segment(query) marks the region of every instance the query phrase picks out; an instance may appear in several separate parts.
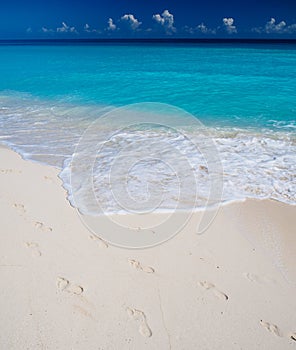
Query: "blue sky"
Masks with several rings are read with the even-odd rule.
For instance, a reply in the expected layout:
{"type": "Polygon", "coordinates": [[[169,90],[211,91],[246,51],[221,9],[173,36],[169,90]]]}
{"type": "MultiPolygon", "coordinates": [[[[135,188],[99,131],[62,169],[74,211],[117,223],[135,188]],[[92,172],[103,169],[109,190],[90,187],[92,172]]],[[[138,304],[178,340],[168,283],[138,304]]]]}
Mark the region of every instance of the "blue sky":
{"type": "Polygon", "coordinates": [[[205,1],[193,0],[87,0],[80,1],[74,0],[52,0],[48,1],[26,0],[1,0],[0,7],[0,39],[27,38],[59,38],[150,37],[266,37],[275,38],[279,37],[296,38],[296,0],[248,0],[237,1],[209,0],[205,1]]]}

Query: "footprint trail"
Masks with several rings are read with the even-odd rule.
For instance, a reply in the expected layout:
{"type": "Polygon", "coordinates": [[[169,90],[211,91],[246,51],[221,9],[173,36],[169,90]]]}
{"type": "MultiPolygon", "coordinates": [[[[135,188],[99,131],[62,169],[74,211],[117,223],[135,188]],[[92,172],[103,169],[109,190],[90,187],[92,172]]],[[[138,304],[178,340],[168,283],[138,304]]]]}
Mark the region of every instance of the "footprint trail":
{"type": "Polygon", "coordinates": [[[57,287],[60,291],[69,293],[71,294],[80,295],[83,293],[84,289],[82,286],[70,283],[70,281],[63,277],[58,277],[57,280],[56,285],[57,283],[57,287]]]}
{"type": "Polygon", "coordinates": [[[218,289],[217,289],[215,285],[207,281],[201,281],[200,280],[199,285],[206,290],[210,291],[218,298],[222,300],[227,301],[229,299],[228,295],[218,289]]]}
{"type": "Polygon", "coordinates": [[[272,324],[268,322],[261,320],[260,321],[261,326],[271,333],[272,333],[276,336],[280,337],[282,336],[280,331],[277,325],[272,324]]]}
{"type": "Polygon", "coordinates": [[[32,257],[40,257],[42,255],[39,249],[38,250],[39,246],[37,243],[33,242],[26,242],[25,244],[27,248],[31,249],[31,253],[32,257]]]}
{"type": "Polygon", "coordinates": [[[90,235],[89,238],[97,243],[100,247],[104,248],[108,248],[108,243],[102,239],[94,235],[90,235]]]}
{"type": "Polygon", "coordinates": [[[139,261],[132,259],[128,259],[128,263],[133,267],[138,270],[140,270],[146,273],[154,273],[155,271],[152,267],[148,266],[146,266],[142,265],[139,261]]]}
{"type": "Polygon", "coordinates": [[[135,321],[139,324],[139,328],[138,329],[139,333],[144,337],[148,338],[152,336],[152,332],[147,322],[147,319],[145,314],[143,311],[128,307],[126,310],[129,317],[135,321]]]}

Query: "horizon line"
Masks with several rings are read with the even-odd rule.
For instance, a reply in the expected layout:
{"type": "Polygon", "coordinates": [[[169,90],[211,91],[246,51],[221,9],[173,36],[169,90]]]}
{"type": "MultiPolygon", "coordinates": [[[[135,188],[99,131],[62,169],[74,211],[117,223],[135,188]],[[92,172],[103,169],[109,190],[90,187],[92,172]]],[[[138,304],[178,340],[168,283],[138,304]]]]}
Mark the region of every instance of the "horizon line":
{"type": "Polygon", "coordinates": [[[184,37],[186,38],[57,38],[50,38],[20,39],[0,39],[0,44],[13,43],[17,44],[20,43],[74,43],[255,43],[279,43],[296,44],[296,38],[190,38],[184,37]]]}

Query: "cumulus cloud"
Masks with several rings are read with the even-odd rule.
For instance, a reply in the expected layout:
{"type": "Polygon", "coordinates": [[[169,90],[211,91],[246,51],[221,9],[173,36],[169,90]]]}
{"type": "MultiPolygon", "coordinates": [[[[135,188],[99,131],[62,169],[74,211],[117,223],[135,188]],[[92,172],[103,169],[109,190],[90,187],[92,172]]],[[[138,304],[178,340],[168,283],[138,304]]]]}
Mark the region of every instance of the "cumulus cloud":
{"type": "Polygon", "coordinates": [[[290,34],[295,33],[296,33],[296,23],[288,26],[287,25],[286,32],[290,34]]]}
{"type": "Polygon", "coordinates": [[[190,34],[194,34],[195,30],[195,28],[190,27],[186,25],[187,26],[184,26],[183,30],[188,33],[190,34]]]}
{"type": "Polygon", "coordinates": [[[162,26],[167,34],[171,34],[175,32],[176,32],[176,28],[174,26],[174,16],[168,10],[164,10],[162,14],[156,14],[152,17],[158,24],[162,26]]]}
{"type": "Polygon", "coordinates": [[[283,32],[286,28],[286,22],[284,21],[282,21],[277,24],[275,18],[271,18],[269,22],[266,23],[265,28],[266,33],[275,33],[279,32],[279,33],[283,32]]]}
{"type": "Polygon", "coordinates": [[[206,34],[208,31],[208,29],[204,23],[202,23],[198,25],[197,28],[201,33],[206,34]]]}
{"type": "Polygon", "coordinates": [[[107,24],[108,22],[107,30],[110,31],[115,31],[117,28],[116,23],[115,25],[112,18],[109,18],[107,24]]]}
{"type": "Polygon", "coordinates": [[[253,32],[270,34],[273,33],[279,34],[288,33],[288,34],[295,33],[296,31],[296,24],[287,25],[285,21],[281,21],[277,23],[275,18],[271,18],[270,21],[267,22],[264,27],[254,28],[252,30],[253,32]]]}
{"type": "Polygon", "coordinates": [[[212,29],[207,27],[204,23],[199,24],[196,28],[197,30],[198,31],[204,34],[216,34],[216,29],[212,29]]]}
{"type": "Polygon", "coordinates": [[[75,27],[70,27],[64,22],[62,22],[62,26],[57,28],[57,33],[77,33],[77,29],[76,31],[75,27]]]}
{"type": "Polygon", "coordinates": [[[62,22],[62,26],[55,29],[51,29],[44,26],[41,29],[42,32],[45,33],[73,33],[78,34],[78,32],[75,27],[71,27],[69,26],[64,22],[62,22]]]}
{"type": "Polygon", "coordinates": [[[126,14],[120,18],[122,19],[120,20],[127,22],[130,27],[134,31],[139,29],[139,28],[142,23],[143,22],[140,22],[135,18],[133,14],[126,14]]]}
{"type": "Polygon", "coordinates": [[[202,34],[207,35],[216,34],[216,29],[209,28],[203,23],[202,23],[195,27],[184,26],[185,33],[186,32],[193,35],[194,34],[202,34]]]}
{"type": "Polygon", "coordinates": [[[229,34],[237,33],[237,30],[235,25],[234,24],[234,19],[232,18],[223,18],[223,22],[224,28],[227,32],[229,34]]]}
{"type": "Polygon", "coordinates": [[[41,30],[43,33],[52,33],[55,32],[51,29],[46,28],[48,27],[42,27],[41,30]]]}
{"type": "Polygon", "coordinates": [[[90,28],[92,27],[88,24],[85,24],[83,30],[85,31],[83,32],[90,33],[101,33],[101,31],[96,29],[90,28]]]}

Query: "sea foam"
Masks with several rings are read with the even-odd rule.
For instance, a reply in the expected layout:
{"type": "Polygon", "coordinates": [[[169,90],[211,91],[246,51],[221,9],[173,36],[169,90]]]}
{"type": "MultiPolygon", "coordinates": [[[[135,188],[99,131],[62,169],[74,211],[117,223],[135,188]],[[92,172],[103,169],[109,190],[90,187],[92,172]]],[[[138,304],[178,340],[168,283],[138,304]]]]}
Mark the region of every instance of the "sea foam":
{"type": "MultiPolygon", "coordinates": [[[[114,132],[111,137],[98,144],[95,138],[88,141],[96,155],[94,163],[90,166],[86,155],[84,164],[83,157],[75,177],[75,182],[71,181],[72,165],[72,156],[80,139],[92,120],[111,110],[112,106],[73,105],[62,103],[47,103],[25,98],[21,99],[3,95],[0,99],[0,112],[1,142],[7,144],[18,152],[25,158],[58,167],[71,204],[75,206],[79,197],[78,209],[84,214],[99,215],[102,211],[108,214],[125,212],[128,205],[132,204],[132,212],[153,210],[158,211],[194,208],[201,209],[205,207],[212,185],[208,159],[193,146],[192,140],[198,140],[201,136],[201,129],[186,130],[186,138],[182,132],[167,130],[163,128],[153,128],[149,129],[135,128],[114,132]],[[132,156],[136,160],[133,166],[126,170],[126,165],[132,156]],[[182,176],[184,181],[180,192],[180,182],[177,176],[182,176]],[[190,166],[184,171],[184,158],[190,166]]],[[[222,167],[217,167],[217,175],[223,180],[223,192],[217,202],[225,202],[250,198],[269,198],[291,204],[296,204],[296,140],[293,126],[285,127],[281,125],[274,129],[267,129],[206,127],[207,132],[216,147],[222,167]]],[[[107,130],[97,129],[94,134],[107,134],[107,130]]]]}

